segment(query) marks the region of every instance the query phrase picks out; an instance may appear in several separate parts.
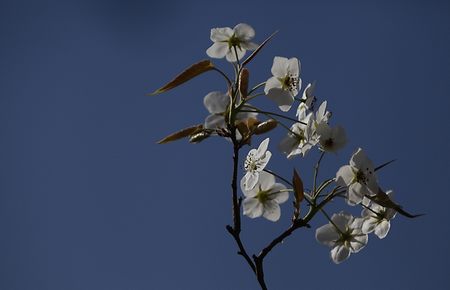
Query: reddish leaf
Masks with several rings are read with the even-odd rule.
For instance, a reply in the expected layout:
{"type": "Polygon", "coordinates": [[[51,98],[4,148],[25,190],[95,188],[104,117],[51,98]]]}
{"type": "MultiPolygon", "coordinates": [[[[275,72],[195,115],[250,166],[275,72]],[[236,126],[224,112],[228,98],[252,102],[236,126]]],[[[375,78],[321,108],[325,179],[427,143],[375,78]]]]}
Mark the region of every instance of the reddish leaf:
{"type": "Polygon", "coordinates": [[[214,64],[209,60],[203,60],[191,66],[177,76],[171,81],[162,87],[158,89],[149,95],[156,95],[165,92],[178,86],[203,73],[210,70],[214,68],[214,64]]]}
{"type": "Polygon", "coordinates": [[[194,126],[183,129],[167,136],[161,140],[156,143],[161,144],[163,144],[177,140],[183,138],[190,136],[196,133],[201,130],[202,130],[203,126],[204,125],[200,124],[194,126]]]}
{"type": "Polygon", "coordinates": [[[303,183],[299,175],[295,169],[294,169],[293,173],[293,177],[292,181],[294,189],[295,196],[295,200],[294,205],[295,211],[294,213],[295,219],[298,218],[300,211],[300,205],[302,201],[304,198],[304,190],[303,183]]]}

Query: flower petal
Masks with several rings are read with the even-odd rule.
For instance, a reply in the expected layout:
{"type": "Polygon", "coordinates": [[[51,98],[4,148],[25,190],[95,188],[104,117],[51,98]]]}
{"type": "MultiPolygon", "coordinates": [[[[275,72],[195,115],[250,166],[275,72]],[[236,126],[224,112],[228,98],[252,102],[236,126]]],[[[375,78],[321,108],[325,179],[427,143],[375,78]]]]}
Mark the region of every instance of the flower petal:
{"type": "Polygon", "coordinates": [[[298,107],[297,109],[296,116],[298,119],[300,121],[306,117],[306,112],[307,114],[308,107],[306,103],[301,102],[298,107]]]}
{"type": "Polygon", "coordinates": [[[275,56],[273,62],[272,69],[271,67],[271,72],[273,75],[274,76],[280,78],[284,78],[287,76],[288,70],[288,59],[284,57],[275,56]]]}
{"type": "Polygon", "coordinates": [[[262,190],[268,190],[272,188],[275,183],[275,177],[271,174],[267,172],[263,171],[259,173],[259,184],[262,190]]]}
{"type": "Polygon", "coordinates": [[[376,218],[370,217],[369,218],[365,218],[362,225],[362,233],[367,234],[368,234],[374,231],[375,227],[378,225],[378,221],[376,218]]]}
{"type": "Polygon", "coordinates": [[[257,195],[258,191],[258,189],[254,187],[255,188],[249,189],[249,190],[245,188],[246,183],[246,176],[245,176],[241,179],[240,183],[241,189],[245,197],[255,197],[257,195]]]}
{"type": "Polygon", "coordinates": [[[242,41],[248,41],[255,37],[255,32],[253,28],[249,25],[244,23],[240,23],[235,26],[233,30],[237,38],[242,41]]]}
{"type": "Polygon", "coordinates": [[[390,222],[386,220],[382,220],[375,229],[374,232],[376,236],[381,239],[385,238],[388,233],[390,229],[390,222]]]}
{"type": "Polygon", "coordinates": [[[268,90],[267,96],[277,104],[281,111],[286,112],[291,108],[292,104],[294,101],[294,99],[289,92],[282,89],[275,88],[268,90]]]}
{"type": "Polygon", "coordinates": [[[283,190],[287,189],[286,188],[283,184],[279,183],[276,183],[272,186],[271,191],[271,192],[275,192],[270,195],[271,199],[272,200],[273,200],[279,204],[281,204],[287,201],[289,197],[289,192],[283,190]]]}
{"type": "Polygon", "coordinates": [[[346,227],[354,220],[354,217],[350,214],[349,214],[342,211],[341,212],[336,214],[336,213],[332,215],[331,219],[333,222],[339,229],[340,230],[344,232],[346,231],[346,227]]]}
{"type": "Polygon", "coordinates": [[[308,84],[304,90],[303,94],[302,99],[306,99],[305,100],[309,99],[314,96],[313,95],[315,88],[316,81],[312,83],[308,83],[308,84]]]}
{"type": "MultiPolygon", "coordinates": [[[[236,62],[236,56],[234,48],[231,48],[226,55],[226,58],[228,62],[236,62]]],[[[242,48],[236,47],[236,50],[238,57],[239,60],[243,58],[246,52],[246,50],[242,48]]]]}
{"type": "Polygon", "coordinates": [[[356,183],[354,183],[350,185],[348,189],[347,200],[348,204],[353,206],[362,202],[363,198],[367,191],[365,186],[360,185],[362,184],[356,183]]]}
{"type": "Polygon", "coordinates": [[[377,181],[376,176],[373,170],[371,171],[370,170],[365,172],[366,182],[366,186],[368,191],[371,191],[366,194],[373,196],[371,195],[375,195],[378,193],[379,187],[377,181]]]}
{"type": "Polygon", "coordinates": [[[253,42],[241,42],[241,47],[247,50],[256,50],[259,46],[259,45],[253,42]]]}
{"type": "Polygon", "coordinates": [[[215,91],[208,93],[204,98],[203,102],[209,113],[214,114],[221,113],[225,112],[229,104],[230,100],[230,99],[228,95],[222,92],[218,91],[215,91]]]}
{"type": "Polygon", "coordinates": [[[318,111],[316,113],[316,121],[317,123],[321,123],[323,122],[327,123],[329,118],[329,112],[326,111],[327,101],[323,101],[319,107],[318,111]]]}
{"type": "Polygon", "coordinates": [[[209,57],[214,58],[220,58],[218,59],[225,57],[226,55],[229,51],[228,44],[224,42],[214,42],[206,51],[206,53],[209,57]]]}
{"type": "Polygon", "coordinates": [[[256,118],[258,115],[258,113],[254,112],[239,112],[238,114],[237,112],[235,119],[237,120],[235,121],[244,120],[250,118],[256,118]]]}
{"type": "Polygon", "coordinates": [[[294,57],[292,59],[291,57],[288,61],[287,71],[289,75],[294,76],[299,76],[300,70],[300,63],[298,59],[294,57]]]}
{"type": "MultiPolygon", "coordinates": [[[[361,216],[364,218],[374,217],[374,213],[370,210],[366,208],[364,208],[361,213],[361,216]]],[[[368,206],[367,204],[364,204],[364,201],[368,199],[366,197],[362,203],[363,205],[368,206]]]]}
{"type": "Polygon", "coordinates": [[[281,152],[287,155],[291,153],[296,147],[297,149],[298,142],[297,138],[296,138],[291,134],[287,133],[289,134],[283,138],[281,142],[279,143],[278,148],[281,152]]]}
{"type": "Polygon", "coordinates": [[[328,246],[334,246],[335,242],[340,238],[339,234],[336,230],[334,226],[332,224],[328,223],[316,229],[316,231],[315,236],[317,241],[328,246]]]}
{"type": "Polygon", "coordinates": [[[255,156],[255,158],[261,158],[266,152],[268,148],[268,143],[269,145],[270,138],[265,138],[260,144],[257,150],[257,152],[255,156]]]}
{"type": "Polygon", "coordinates": [[[216,42],[223,42],[228,41],[228,40],[233,34],[233,30],[229,27],[225,27],[221,28],[215,28],[211,29],[210,36],[211,41],[216,42]]]}
{"type": "Polygon", "coordinates": [[[265,168],[269,161],[272,155],[273,154],[269,151],[267,151],[263,157],[259,160],[258,165],[257,171],[261,171],[265,168]]]}
{"type": "Polygon", "coordinates": [[[243,214],[251,218],[255,218],[260,217],[263,213],[263,205],[259,202],[257,198],[252,197],[248,197],[244,199],[243,204],[244,213],[243,214]]]}
{"type": "Polygon", "coordinates": [[[282,88],[282,84],[281,83],[277,77],[270,77],[266,82],[264,90],[265,94],[267,95],[271,89],[277,88],[280,89],[282,88]]]}
{"type": "Polygon", "coordinates": [[[281,215],[281,211],[280,207],[275,201],[269,200],[264,203],[264,209],[263,216],[267,219],[274,222],[278,221],[281,215]]]}
{"type": "Polygon", "coordinates": [[[361,234],[355,235],[350,242],[351,250],[353,253],[357,253],[358,252],[365,247],[368,241],[368,235],[366,234],[361,234]]]}
{"type": "Polygon", "coordinates": [[[204,127],[205,129],[209,129],[226,128],[225,120],[224,116],[221,115],[211,114],[205,119],[204,127]]]}
{"type": "Polygon", "coordinates": [[[249,191],[249,190],[253,189],[258,182],[259,176],[260,173],[256,171],[250,171],[252,172],[247,172],[245,176],[243,177],[245,178],[244,182],[244,186],[245,190],[249,191]]]}
{"type": "Polygon", "coordinates": [[[352,157],[349,164],[359,169],[361,169],[366,170],[367,168],[371,170],[372,172],[374,167],[372,162],[367,156],[364,151],[360,148],[358,148],[356,152],[352,155],[352,157]]]}
{"type": "Polygon", "coordinates": [[[351,184],[352,184],[354,177],[354,173],[350,165],[346,165],[341,167],[340,168],[336,174],[336,183],[341,186],[348,186],[351,184]]]}
{"type": "Polygon", "coordinates": [[[331,257],[334,263],[338,264],[342,262],[347,259],[350,255],[350,249],[346,247],[343,245],[336,245],[331,251],[331,257]]]}

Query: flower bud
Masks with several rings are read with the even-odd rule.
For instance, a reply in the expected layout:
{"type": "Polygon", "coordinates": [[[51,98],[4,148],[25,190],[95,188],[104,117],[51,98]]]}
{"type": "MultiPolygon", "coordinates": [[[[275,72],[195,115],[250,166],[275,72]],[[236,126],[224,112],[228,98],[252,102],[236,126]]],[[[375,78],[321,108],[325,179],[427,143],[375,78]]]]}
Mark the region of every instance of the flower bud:
{"type": "Polygon", "coordinates": [[[269,119],[269,120],[263,122],[257,125],[254,132],[258,135],[268,132],[277,127],[277,121],[273,119],[269,119]]]}
{"type": "Polygon", "coordinates": [[[247,68],[243,68],[240,74],[239,81],[239,91],[241,95],[241,96],[244,100],[247,96],[248,92],[249,76],[249,72],[247,68]]]}
{"type": "Polygon", "coordinates": [[[189,140],[190,143],[198,143],[209,137],[210,137],[211,133],[208,131],[202,131],[197,133],[196,133],[192,135],[191,136],[189,140]]]}

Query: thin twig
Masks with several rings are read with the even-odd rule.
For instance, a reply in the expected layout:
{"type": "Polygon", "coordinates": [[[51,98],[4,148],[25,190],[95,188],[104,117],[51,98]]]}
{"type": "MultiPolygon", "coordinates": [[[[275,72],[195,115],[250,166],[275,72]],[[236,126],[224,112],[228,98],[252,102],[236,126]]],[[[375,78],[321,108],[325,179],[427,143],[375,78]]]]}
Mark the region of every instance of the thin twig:
{"type": "Polygon", "coordinates": [[[317,179],[320,166],[321,161],[325,153],[325,151],[324,150],[321,154],[319,159],[316,164],[314,168],[314,174],[313,185],[313,189],[312,196],[314,197],[317,193],[316,194],[317,186],[317,179]]]}
{"type": "Polygon", "coordinates": [[[233,172],[231,185],[232,189],[232,204],[233,222],[233,226],[228,225],[226,228],[228,232],[232,235],[239,249],[238,254],[242,256],[246,261],[254,273],[256,273],[256,269],[254,264],[252,260],[248,254],[244,246],[240,237],[241,227],[240,212],[240,208],[241,202],[237,195],[237,177],[239,158],[239,151],[240,147],[239,143],[236,138],[236,127],[229,125],[229,128],[231,132],[231,137],[233,144],[233,172]]]}

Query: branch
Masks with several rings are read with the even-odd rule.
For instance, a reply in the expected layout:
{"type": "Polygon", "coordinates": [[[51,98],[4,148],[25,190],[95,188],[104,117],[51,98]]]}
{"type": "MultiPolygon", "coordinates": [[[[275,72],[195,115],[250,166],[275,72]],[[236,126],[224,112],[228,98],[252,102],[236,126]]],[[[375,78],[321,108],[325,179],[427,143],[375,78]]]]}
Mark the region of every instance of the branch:
{"type": "Polygon", "coordinates": [[[312,207],[304,219],[298,219],[293,222],[290,227],[274,239],[264,248],[261,251],[258,255],[254,255],[253,259],[255,262],[257,279],[263,289],[267,289],[267,288],[264,282],[264,277],[263,262],[265,257],[272,251],[274,247],[283,242],[284,239],[290,236],[293,232],[299,228],[304,227],[310,228],[310,225],[308,223],[315,215],[319,211],[338,194],[342,192],[336,189],[335,189],[320,203],[316,206],[312,207]]]}
{"type": "Polygon", "coordinates": [[[254,264],[252,260],[248,254],[240,238],[241,227],[240,212],[240,205],[241,203],[237,195],[237,176],[239,157],[239,151],[240,147],[238,142],[236,139],[236,130],[235,126],[232,130],[231,138],[233,143],[233,171],[231,187],[232,187],[232,202],[233,222],[233,226],[227,225],[226,227],[227,231],[231,234],[235,241],[239,249],[238,254],[242,256],[246,261],[254,273],[256,273],[256,269],[254,264]]]}
{"type": "Polygon", "coordinates": [[[317,194],[317,179],[320,166],[321,161],[325,153],[325,151],[324,150],[321,154],[319,159],[316,164],[314,168],[313,188],[312,196],[315,197],[317,194]]]}

